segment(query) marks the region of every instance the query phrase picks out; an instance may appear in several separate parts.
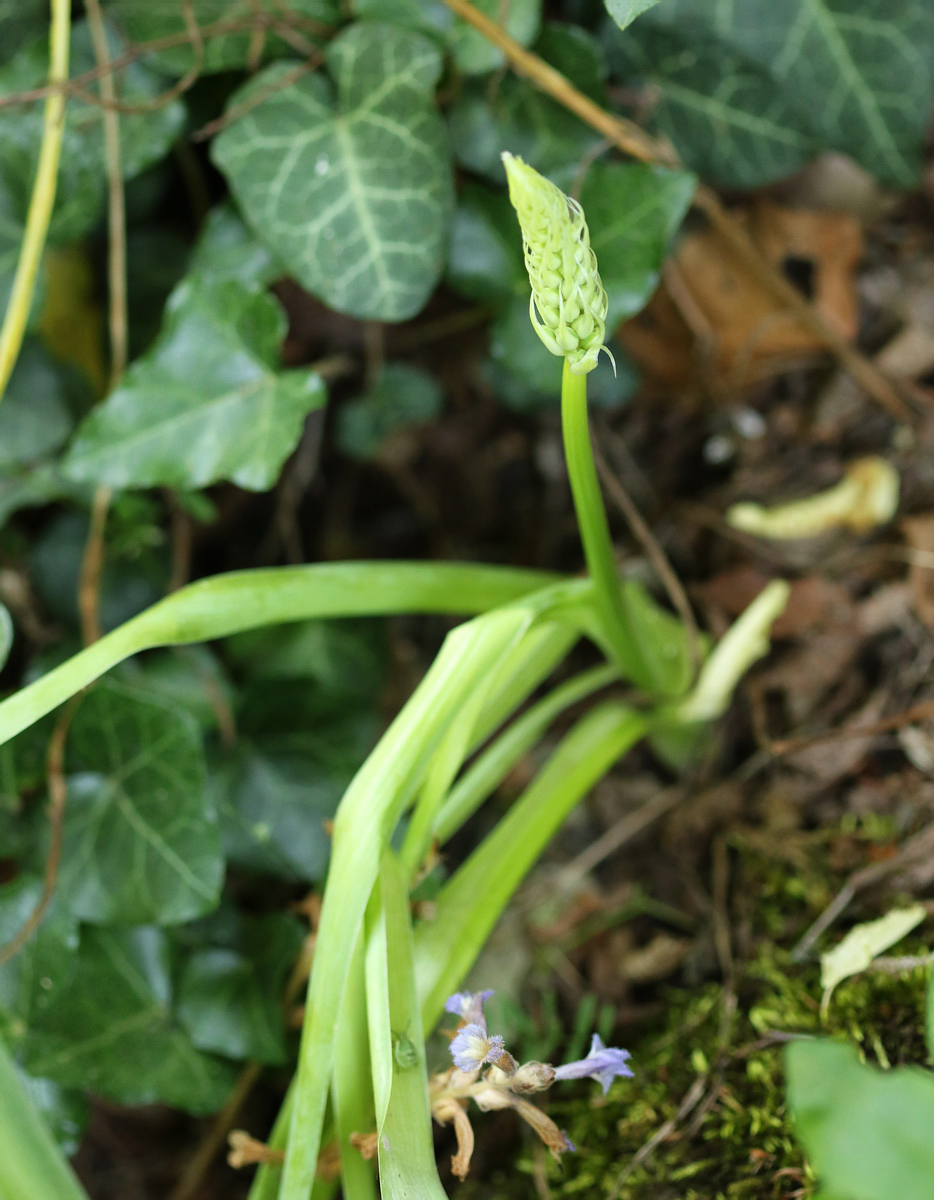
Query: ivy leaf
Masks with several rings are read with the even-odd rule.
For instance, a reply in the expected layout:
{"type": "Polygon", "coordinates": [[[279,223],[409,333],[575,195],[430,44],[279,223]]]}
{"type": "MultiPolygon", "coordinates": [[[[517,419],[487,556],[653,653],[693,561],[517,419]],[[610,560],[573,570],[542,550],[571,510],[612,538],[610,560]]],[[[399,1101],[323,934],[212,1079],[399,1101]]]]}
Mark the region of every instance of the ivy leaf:
{"type": "MultiPolygon", "coordinates": [[[[53,899],[36,931],[16,954],[0,967],[0,1036],[15,1049],[38,1018],[68,985],[73,973],[74,955],[78,945],[78,923],[61,903],[53,899]]],[[[43,890],[42,879],[24,874],[0,888],[0,945],[5,945],[20,933],[37,907],[43,890]]]]}
{"type": "Polygon", "coordinates": [[[277,371],[278,348],[285,334],[285,317],[275,298],[231,282],[181,284],[169,301],[164,329],[151,350],[128,371],[122,385],[83,422],[64,462],[69,478],[124,487],[170,486],[196,488],[226,478],[250,490],[264,490],[273,485],[283,462],[298,440],[306,413],[324,404],[327,395],[320,377],[310,370],[277,371]]]}
{"type": "Polygon", "coordinates": [[[376,740],[377,724],[374,709],[350,708],[329,719],[322,714],[314,697],[306,701],[307,681],[281,680],[264,704],[255,692],[253,706],[242,714],[245,734],[235,752],[212,775],[226,858],[248,869],[297,881],[316,881],[323,877],[330,852],[328,825],[346,788],[376,740]],[[305,728],[294,728],[298,719],[305,728]]]}
{"type": "Polygon", "coordinates": [[[351,11],[355,17],[376,20],[433,37],[444,35],[452,28],[455,18],[450,9],[440,0],[351,0],[351,11]]]}
{"type": "Polygon", "coordinates": [[[48,24],[47,7],[43,0],[0,0],[0,28],[4,32],[0,44],[0,62],[5,62],[14,57],[23,45],[42,35],[48,24]]]}
{"type": "Polygon", "coordinates": [[[828,1196],[845,1197],[849,1200],[928,1200],[934,1175],[934,1075],[910,1066],[882,1072],[860,1062],[856,1048],[823,1040],[793,1042],[786,1050],[789,1107],[801,1140],[828,1196]]]}
{"type": "Polygon", "coordinates": [[[768,70],[723,42],[682,29],[657,26],[652,19],[639,23],[614,39],[624,78],[636,76],[651,84],[657,100],[653,113],[654,123],[673,143],[686,165],[711,181],[725,186],[755,187],[786,176],[797,170],[819,148],[803,96],[790,93],[768,70]]]}
{"type": "Polygon", "coordinates": [[[659,0],[604,0],[607,12],[621,30],[625,29],[639,16],[659,2],[659,0]]]}
{"type": "Polygon", "coordinates": [[[387,363],[377,382],[361,396],[343,405],[338,413],[337,436],[340,447],[351,457],[366,460],[374,457],[385,439],[398,430],[433,419],[440,413],[443,402],[440,386],[434,376],[411,364],[403,363],[387,363]]]}
{"type": "Polygon", "coordinates": [[[860,924],[852,928],[834,948],[821,956],[821,983],[823,990],[822,1011],[826,1011],[833,991],[840,982],[867,969],[876,957],[898,942],[920,923],[926,917],[926,908],[919,903],[906,908],[893,910],[877,920],[860,924]]]}
{"type": "Polygon", "coordinates": [[[570,188],[581,162],[599,143],[600,136],[568,110],[518,77],[506,76],[492,98],[486,89],[474,83],[468,87],[450,113],[451,137],[459,164],[498,184],[503,180],[501,153],[505,147],[566,189],[570,188]]]}
{"type": "Polygon", "coordinates": [[[235,1081],[235,1066],[195,1049],[173,1014],[167,938],[160,930],[148,927],[122,931],[84,927],[70,980],[32,1022],[23,1044],[23,1062],[29,1072],[68,1087],[79,1087],[124,1104],[165,1103],[195,1114],[214,1112],[222,1105],[235,1081]]]}
{"type": "Polygon", "coordinates": [[[247,220],[304,287],[334,309],[361,318],[398,322],[420,310],[440,275],[452,189],[447,137],[434,105],[434,88],[443,67],[438,49],[424,37],[383,24],[360,22],[339,35],[327,48],[326,59],[333,83],[317,74],[276,92],[289,68],[280,64],[268,69],[231,99],[234,107],[262,95],[265,100],[224,129],[212,145],[215,162],[225,174],[247,220]]]}
{"type": "MultiPolygon", "coordinates": [[[[312,41],[340,20],[339,0],[289,0],[287,11],[280,0],[191,0],[191,14],[198,27],[207,27],[199,69],[202,74],[241,69],[249,65],[252,54],[257,46],[262,61],[295,53],[294,45],[277,34],[274,19],[278,17],[284,29],[312,41]],[[228,32],[212,32],[211,26],[241,26],[228,32]],[[262,35],[257,45],[255,35],[261,28],[262,35]],[[267,22],[260,27],[259,21],[264,18],[267,22]]],[[[183,5],[174,3],[142,3],[138,0],[108,0],[108,11],[121,25],[129,42],[138,43],[179,35],[184,44],[155,52],[152,57],[160,67],[173,74],[182,75],[192,67],[196,59],[188,38],[183,5]]]]}
{"type": "Polygon", "coordinates": [[[187,273],[190,279],[200,281],[235,281],[247,287],[262,287],[287,274],[286,268],[275,262],[269,252],[247,227],[231,204],[226,202],[212,208],[208,214],[189,263],[187,273]]]}
{"type": "MultiPolygon", "coordinates": [[[[449,35],[449,46],[459,69],[466,74],[482,74],[499,68],[505,64],[504,53],[479,32],[458,17],[449,35]]],[[[524,46],[530,45],[537,35],[541,19],[541,0],[511,0],[504,6],[501,0],[474,0],[475,7],[492,20],[500,24],[510,36],[524,46]]]]}
{"type": "Polygon", "coordinates": [[[181,1022],[196,1047],[240,1060],[251,1060],[276,1065],[286,1061],[286,1044],[283,1020],[283,989],[286,977],[301,948],[303,936],[297,921],[282,914],[242,921],[238,947],[216,946],[196,950],[187,957],[180,977],[177,1010],[181,1022]]]}
{"type": "Polygon", "coordinates": [[[581,201],[591,233],[591,241],[609,300],[607,327],[612,330],[618,322],[641,310],[656,288],[671,241],[690,205],[697,181],[689,173],[639,164],[595,163],[587,173],[581,191],[581,201]]]}
{"type": "Polygon", "coordinates": [[[524,267],[521,240],[514,210],[505,193],[495,192],[484,186],[468,183],[459,196],[453,223],[446,273],[447,282],[465,297],[482,302],[503,300],[528,291],[528,277],[524,267]]]}
{"type": "Polygon", "coordinates": [[[69,731],[66,765],[70,775],[59,886],[73,912],[86,921],[118,924],[177,923],[200,915],[216,907],[224,874],[216,814],[208,799],[201,739],[195,722],[185,713],[134,688],[108,681],[100,684],[82,701],[69,731]]]}
{"type": "Polygon", "coordinates": [[[712,6],[707,0],[666,0],[651,21],[665,21],[687,33],[710,32],[772,73],[807,114],[823,145],[847,153],[885,182],[910,187],[917,183],[930,110],[934,99],[934,10],[928,0],[902,0],[894,7],[889,0],[733,0],[712,6]]]}
{"type": "MultiPolygon", "coordinates": [[[[106,176],[101,107],[75,98],[68,103],[50,237],[53,242],[70,242],[87,232],[105,208],[106,176]]],[[[37,164],[43,121],[42,101],[11,106],[3,110],[3,137],[0,141],[0,267],[8,256],[10,224],[16,222],[21,237],[37,164]]],[[[165,155],[181,130],[185,119],[185,108],[178,99],[144,113],[120,115],[121,162],[124,178],[131,178],[165,155]]],[[[43,38],[23,49],[0,71],[0,95],[9,95],[44,85],[48,77],[48,38],[43,38]]],[[[132,103],[150,101],[164,89],[164,81],[144,64],[137,62],[114,74],[118,97],[132,103]]],[[[96,62],[86,20],[73,25],[71,44],[71,75],[79,74],[94,67],[96,62]]],[[[122,48],[112,31],[107,31],[110,50],[116,56],[122,48]]]]}
{"type": "Polygon", "coordinates": [[[29,464],[58,449],[67,439],[73,424],[68,402],[69,393],[64,372],[38,340],[30,338],[23,344],[0,409],[0,469],[29,464]]]}

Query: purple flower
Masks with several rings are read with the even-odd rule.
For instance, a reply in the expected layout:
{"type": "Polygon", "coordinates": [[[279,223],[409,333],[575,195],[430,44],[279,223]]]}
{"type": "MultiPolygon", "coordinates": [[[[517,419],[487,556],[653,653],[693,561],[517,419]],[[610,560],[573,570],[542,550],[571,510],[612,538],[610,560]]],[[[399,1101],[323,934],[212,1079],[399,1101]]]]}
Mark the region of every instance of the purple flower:
{"type": "Polygon", "coordinates": [[[495,993],[491,988],[477,993],[456,993],[449,997],[445,1004],[445,1011],[457,1016],[468,1024],[475,1024],[486,1028],[486,1022],[483,1010],[483,1004],[495,993]]]}
{"type": "Polygon", "coordinates": [[[469,1073],[477,1071],[486,1062],[495,1064],[505,1053],[503,1037],[498,1035],[489,1036],[485,1027],[478,1024],[467,1024],[462,1028],[451,1042],[450,1049],[454,1063],[462,1072],[469,1073]]]}
{"type": "Polygon", "coordinates": [[[613,1079],[617,1076],[633,1077],[633,1072],[626,1064],[631,1055],[627,1050],[605,1047],[599,1035],[594,1033],[588,1056],[584,1059],[558,1067],[555,1071],[555,1080],[565,1080],[592,1077],[602,1086],[605,1095],[613,1079]]]}

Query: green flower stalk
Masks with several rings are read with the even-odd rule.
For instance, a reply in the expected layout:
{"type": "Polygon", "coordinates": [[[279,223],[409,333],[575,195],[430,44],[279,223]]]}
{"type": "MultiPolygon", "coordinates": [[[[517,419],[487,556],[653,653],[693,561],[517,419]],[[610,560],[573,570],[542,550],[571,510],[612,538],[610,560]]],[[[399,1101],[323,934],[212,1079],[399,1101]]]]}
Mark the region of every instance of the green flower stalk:
{"type": "Polygon", "coordinates": [[[552,353],[564,358],[562,389],[562,422],[567,468],[588,569],[594,582],[601,630],[609,653],[624,674],[649,691],[659,691],[661,669],[646,652],[645,644],[620,586],[607,518],[596,474],[587,413],[586,376],[596,365],[601,348],[613,359],[604,342],[608,297],[601,280],[582,207],[518,157],[505,152],[502,156],[508,180],[510,200],[516,210],[523,239],[525,261],[531,283],[530,318],[538,336],[552,353]]]}
{"type": "Polygon", "coordinates": [[[519,158],[505,151],[502,156],[508,180],[510,200],[517,212],[523,239],[525,262],[531,284],[530,319],[541,341],[553,354],[567,359],[571,373],[583,376],[595,368],[601,348],[613,358],[604,343],[608,298],[598,272],[596,257],[590,245],[589,230],[580,205],[519,158]]]}

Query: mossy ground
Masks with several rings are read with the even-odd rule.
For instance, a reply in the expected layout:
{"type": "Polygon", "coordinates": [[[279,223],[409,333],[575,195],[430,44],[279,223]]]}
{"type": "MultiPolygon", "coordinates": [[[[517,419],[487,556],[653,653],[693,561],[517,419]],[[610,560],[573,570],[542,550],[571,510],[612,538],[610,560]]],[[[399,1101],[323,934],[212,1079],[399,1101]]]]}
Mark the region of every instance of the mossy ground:
{"type": "MultiPolygon", "coordinates": [[[[548,1192],[557,1200],[584,1197],[600,1200],[806,1200],[817,1193],[814,1180],[795,1137],[784,1102],[783,1045],[791,1035],[830,1036],[858,1042],[867,1060],[882,1066],[928,1062],[924,1036],[925,970],[895,976],[870,972],[839,985],[825,1020],[821,1021],[819,963],[794,963],[789,948],[831,897],[838,884],[818,847],[815,853],[800,858],[797,872],[758,851],[737,850],[742,902],[733,908],[755,910],[745,960],[735,959],[732,987],[714,980],[694,986],[670,986],[658,992],[664,1013],[623,1038],[633,1055],[634,1080],[615,1083],[604,1099],[594,1085],[579,1084],[576,1097],[563,1099],[556,1089],[546,1107],[580,1150],[555,1164],[527,1140],[512,1170],[496,1170],[494,1179],[468,1181],[460,1195],[466,1200],[476,1191],[505,1200],[548,1192]],[[650,1142],[670,1122],[670,1132],[647,1152],[650,1142]]],[[[901,944],[898,953],[923,952],[924,947],[901,944]]],[[[483,1139],[483,1116],[475,1115],[478,1140],[483,1139]]],[[[826,942],[836,943],[842,926],[827,936],[826,942]]],[[[853,913],[859,920],[879,913],[853,913]]]]}

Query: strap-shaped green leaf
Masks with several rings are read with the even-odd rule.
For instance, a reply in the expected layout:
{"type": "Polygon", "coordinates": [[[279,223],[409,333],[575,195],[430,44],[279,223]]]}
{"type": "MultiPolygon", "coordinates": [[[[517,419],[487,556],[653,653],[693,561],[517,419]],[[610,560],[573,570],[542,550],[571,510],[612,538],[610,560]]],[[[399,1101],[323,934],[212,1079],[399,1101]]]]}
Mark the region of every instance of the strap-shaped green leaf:
{"type": "Polygon", "coordinates": [[[423,36],[376,23],[359,23],[333,41],[326,54],[333,87],[319,74],[287,87],[284,77],[291,67],[280,64],[270,68],[233,97],[232,106],[267,97],[219,134],[212,153],[256,233],[290,268],[297,281],[331,307],[357,317],[391,321],[408,318],[421,308],[439,276],[452,194],[449,154],[443,125],[433,106],[433,92],[442,68],[439,50],[423,36]]]}
{"type": "Polygon", "coordinates": [[[166,326],[154,347],[128,372],[124,383],[83,423],[67,456],[66,469],[71,479],[123,486],[203,487],[223,477],[253,491],[272,487],[284,460],[297,442],[305,415],[325,402],[326,394],[320,376],[308,370],[278,371],[278,347],[285,333],[285,317],[275,298],[230,281],[205,284],[183,283],[171,297],[166,326]]]}

